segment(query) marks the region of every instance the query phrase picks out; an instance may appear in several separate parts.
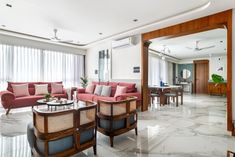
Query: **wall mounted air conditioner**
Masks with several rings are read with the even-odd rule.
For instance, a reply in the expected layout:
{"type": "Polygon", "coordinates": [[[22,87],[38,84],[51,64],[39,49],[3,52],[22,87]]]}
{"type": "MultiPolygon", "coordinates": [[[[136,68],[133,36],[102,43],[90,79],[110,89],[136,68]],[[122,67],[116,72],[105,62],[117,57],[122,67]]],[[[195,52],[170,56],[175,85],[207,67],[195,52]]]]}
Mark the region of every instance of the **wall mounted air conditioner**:
{"type": "Polygon", "coordinates": [[[118,40],[112,41],[112,49],[124,48],[125,47],[130,46],[134,44],[133,41],[133,37],[129,37],[127,38],[126,38],[118,40]]]}

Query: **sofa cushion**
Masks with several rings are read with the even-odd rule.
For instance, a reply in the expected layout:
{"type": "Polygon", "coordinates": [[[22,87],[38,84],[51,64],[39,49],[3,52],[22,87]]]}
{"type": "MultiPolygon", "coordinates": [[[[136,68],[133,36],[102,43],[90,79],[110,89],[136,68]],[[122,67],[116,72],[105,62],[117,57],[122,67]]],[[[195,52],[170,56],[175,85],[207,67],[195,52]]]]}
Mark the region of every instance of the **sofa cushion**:
{"type": "Polygon", "coordinates": [[[92,101],[94,96],[96,95],[93,94],[81,93],[77,95],[78,100],[85,101],[92,101]]]}
{"type": "Polygon", "coordinates": [[[43,95],[48,94],[48,84],[35,84],[35,95],[43,95]]]}
{"type": "Polygon", "coordinates": [[[12,85],[14,95],[16,96],[14,97],[18,97],[29,96],[28,85],[29,84],[19,84],[17,85],[12,85]]]}
{"type": "Polygon", "coordinates": [[[122,94],[126,93],[127,89],[127,87],[125,86],[117,86],[116,93],[115,91],[115,96],[113,97],[115,97],[122,94]]]}
{"type": "Polygon", "coordinates": [[[63,85],[62,84],[52,83],[51,86],[51,93],[54,94],[62,94],[63,92],[63,85]]]}
{"type": "Polygon", "coordinates": [[[100,96],[95,95],[93,98],[93,101],[97,102],[99,100],[112,101],[116,101],[116,98],[114,97],[100,96]]]}
{"type": "Polygon", "coordinates": [[[102,89],[103,86],[101,85],[96,85],[96,87],[94,93],[96,95],[101,95],[102,89]]]}
{"type": "Polygon", "coordinates": [[[126,86],[127,88],[127,93],[136,92],[135,84],[136,85],[135,83],[127,83],[121,82],[117,85],[122,86],[126,86]]]}
{"type": "Polygon", "coordinates": [[[116,90],[116,88],[118,84],[117,82],[109,82],[109,84],[108,85],[112,87],[111,92],[111,97],[114,97],[116,90]]]}
{"type": "Polygon", "coordinates": [[[57,97],[63,98],[67,98],[67,94],[65,93],[61,94],[52,94],[52,96],[57,97]]]}
{"type": "Polygon", "coordinates": [[[93,94],[95,87],[95,85],[93,84],[89,85],[88,85],[85,90],[85,93],[93,94]]]}
{"type": "Polygon", "coordinates": [[[37,105],[37,100],[44,98],[44,96],[42,95],[34,96],[30,95],[30,96],[19,97],[14,100],[14,105],[12,105],[12,108],[23,107],[35,105],[37,105]]]}
{"type": "Polygon", "coordinates": [[[111,86],[105,86],[105,84],[102,88],[101,96],[108,96],[108,98],[111,94],[111,86]]]}

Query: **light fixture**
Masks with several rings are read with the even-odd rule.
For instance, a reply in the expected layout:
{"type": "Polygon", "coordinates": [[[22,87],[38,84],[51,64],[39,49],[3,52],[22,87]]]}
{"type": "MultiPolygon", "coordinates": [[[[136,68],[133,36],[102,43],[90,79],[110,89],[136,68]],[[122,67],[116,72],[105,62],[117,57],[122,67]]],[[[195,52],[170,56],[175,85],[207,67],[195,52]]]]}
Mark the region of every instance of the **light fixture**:
{"type": "Polygon", "coordinates": [[[133,22],[138,22],[138,19],[133,19],[133,22]]]}
{"type": "Polygon", "coordinates": [[[103,35],[104,34],[100,32],[99,35],[103,35]]]}
{"type": "Polygon", "coordinates": [[[7,3],[6,6],[11,8],[12,6],[12,5],[7,3]]]}
{"type": "Polygon", "coordinates": [[[0,26],[5,28],[6,26],[7,25],[2,25],[0,26]]]}

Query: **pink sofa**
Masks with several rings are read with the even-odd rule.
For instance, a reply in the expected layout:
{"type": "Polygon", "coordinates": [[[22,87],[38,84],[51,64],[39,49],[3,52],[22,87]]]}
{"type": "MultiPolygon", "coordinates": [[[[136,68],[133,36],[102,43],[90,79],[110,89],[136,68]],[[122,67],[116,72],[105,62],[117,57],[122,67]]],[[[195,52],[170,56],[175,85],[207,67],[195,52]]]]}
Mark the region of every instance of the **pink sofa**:
{"type": "Polygon", "coordinates": [[[97,102],[98,100],[113,101],[118,101],[123,100],[128,97],[133,96],[137,97],[137,102],[139,107],[141,104],[141,93],[137,91],[136,84],[134,83],[115,82],[92,82],[92,84],[97,85],[104,85],[111,86],[112,88],[111,95],[110,97],[104,96],[100,96],[93,94],[85,93],[85,89],[81,88],[78,88],[77,91],[77,99],[83,101],[92,101],[97,102]],[[122,86],[126,86],[127,88],[127,93],[114,97],[116,90],[117,85],[122,86]]]}
{"type": "MultiPolygon", "coordinates": [[[[1,103],[4,108],[7,109],[6,115],[7,114],[8,114],[10,110],[11,109],[23,107],[25,107],[37,105],[37,100],[40,99],[44,98],[44,95],[34,95],[35,93],[35,88],[34,84],[48,84],[48,91],[51,92],[51,83],[63,84],[61,83],[63,82],[8,82],[8,86],[6,91],[1,91],[0,93],[1,99],[1,103]],[[16,97],[15,96],[13,92],[12,84],[28,84],[29,92],[30,96],[16,97]]],[[[65,90],[64,89],[62,94],[52,94],[52,96],[63,98],[68,98],[68,96],[65,90]]]]}

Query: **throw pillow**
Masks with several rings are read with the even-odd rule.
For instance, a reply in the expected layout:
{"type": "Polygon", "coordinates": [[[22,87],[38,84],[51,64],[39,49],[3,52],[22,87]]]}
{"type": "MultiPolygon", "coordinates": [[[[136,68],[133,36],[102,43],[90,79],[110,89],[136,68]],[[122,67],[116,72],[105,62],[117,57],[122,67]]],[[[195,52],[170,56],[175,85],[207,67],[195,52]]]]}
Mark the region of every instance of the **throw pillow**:
{"type": "Polygon", "coordinates": [[[118,96],[119,95],[123,94],[127,92],[127,87],[125,86],[117,86],[116,91],[114,97],[118,96]]]}
{"type": "Polygon", "coordinates": [[[86,93],[92,94],[94,91],[95,85],[91,84],[92,85],[88,85],[85,90],[85,94],[86,93]]]}
{"type": "Polygon", "coordinates": [[[51,93],[54,94],[62,94],[63,92],[63,85],[61,84],[52,83],[51,86],[51,93]]]}
{"type": "Polygon", "coordinates": [[[48,94],[48,84],[44,84],[40,85],[42,84],[38,85],[40,84],[35,84],[35,95],[41,95],[48,94]]]}
{"type": "Polygon", "coordinates": [[[13,92],[16,97],[29,96],[28,85],[29,84],[25,84],[13,85],[12,83],[13,92]]]}
{"type": "Polygon", "coordinates": [[[101,85],[96,85],[96,87],[94,93],[96,95],[101,95],[102,89],[103,86],[101,85]]]}
{"type": "Polygon", "coordinates": [[[101,96],[105,96],[110,97],[111,93],[111,91],[112,87],[110,86],[103,86],[101,94],[101,96]]]}

